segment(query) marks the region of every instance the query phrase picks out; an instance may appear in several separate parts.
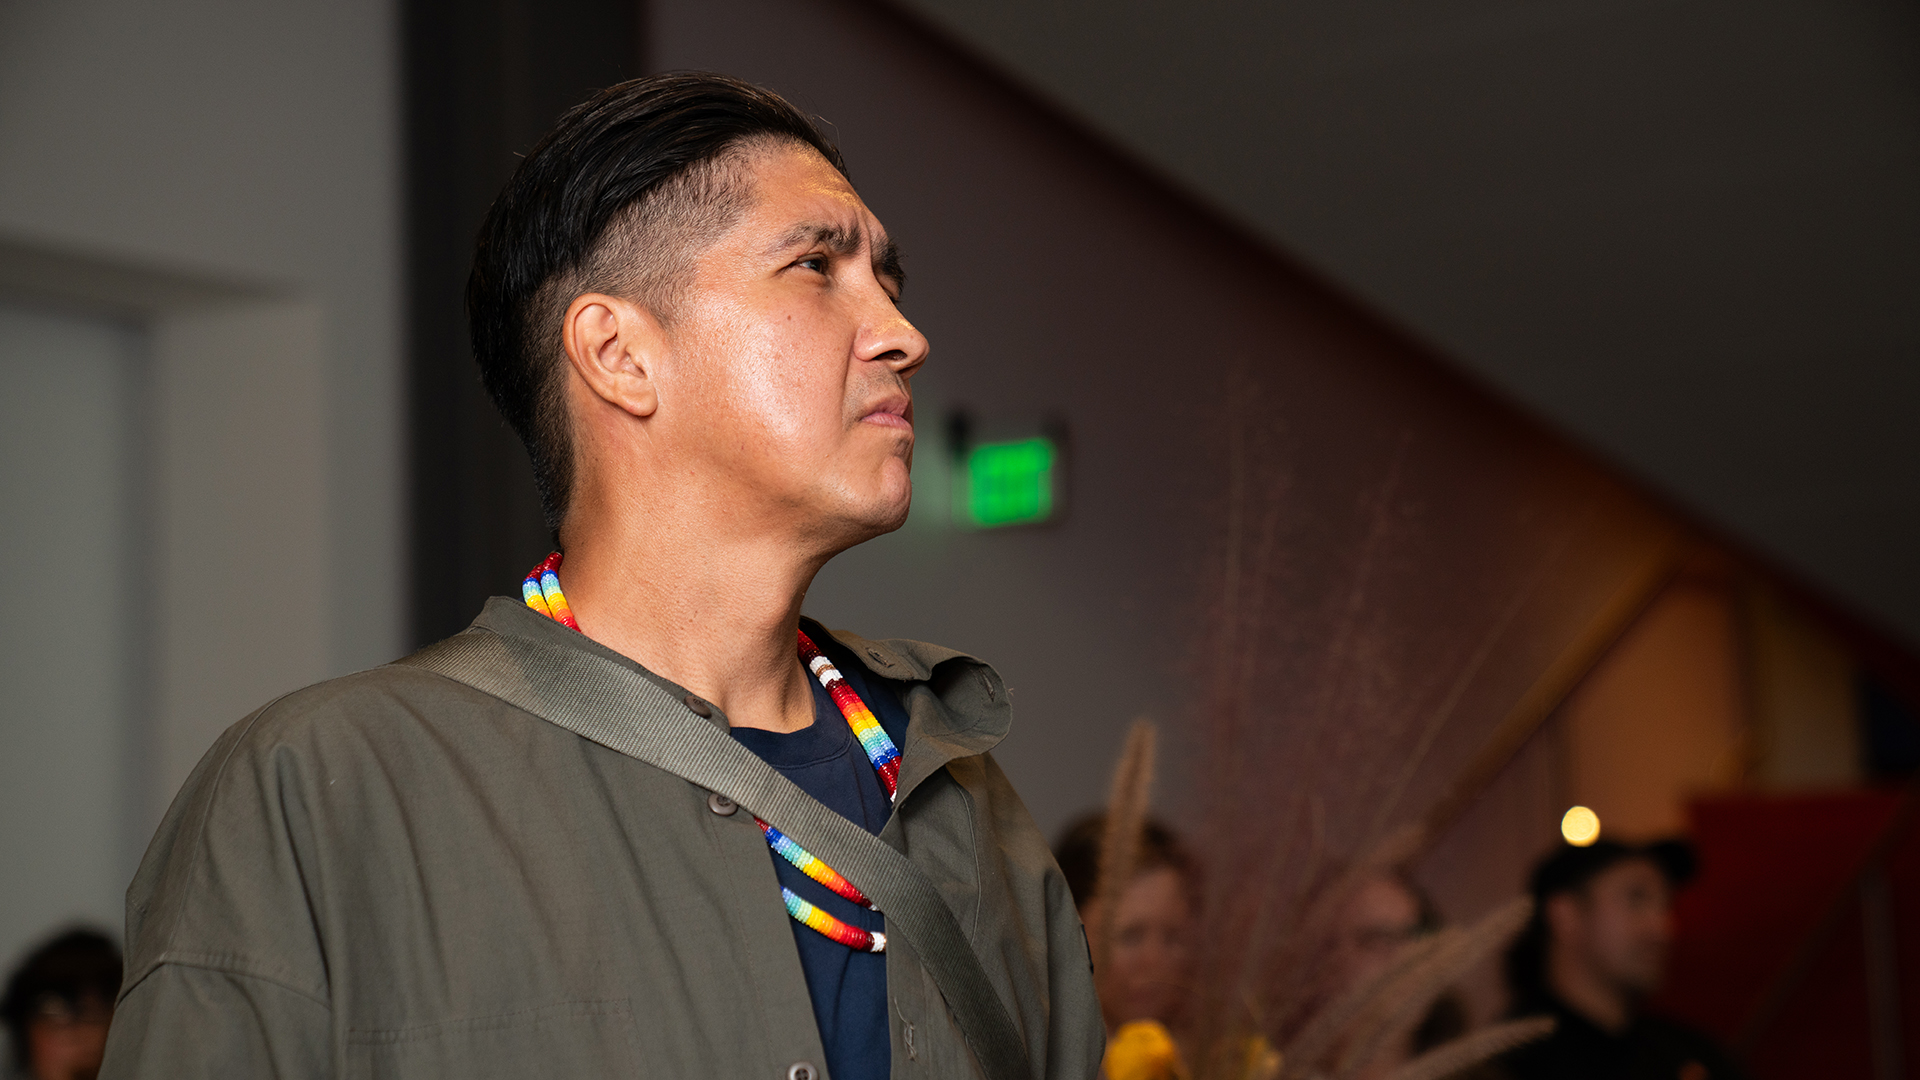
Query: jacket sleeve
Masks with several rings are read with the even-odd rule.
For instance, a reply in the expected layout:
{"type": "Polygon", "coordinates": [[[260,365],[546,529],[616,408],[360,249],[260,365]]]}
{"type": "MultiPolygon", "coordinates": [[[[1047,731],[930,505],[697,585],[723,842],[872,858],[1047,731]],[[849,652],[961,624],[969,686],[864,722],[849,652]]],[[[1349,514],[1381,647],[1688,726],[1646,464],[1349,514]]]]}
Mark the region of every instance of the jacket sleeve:
{"type": "Polygon", "coordinates": [[[106,1058],[100,1076],[104,1080],[159,1078],[186,1080],[241,1077],[281,1080],[304,1080],[331,1075],[330,1017],[327,1005],[268,980],[206,968],[168,963],[154,969],[124,995],[114,1017],[106,1058]]]}
{"type": "MultiPolygon", "coordinates": [[[[1019,947],[1029,955],[1030,977],[1046,989],[1038,998],[1015,987],[1013,997],[1030,1040],[1030,1054],[1036,1075],[1047,1080],[1091,1080],[1099,1074],[1105,1047],[1105,1029],[1092,974],[1086,935],[1066,881],[1026,808],[990,753],[973,760],[980,772],[974,783],[984,795],[978,827],[988,838],[989,851],[982,852],[987,877],[1005,882],[1016,899],[1005,928],[996,937],[1024,943],[1019,947]]],[[[967,763],[948,766],[972,773],[967,763]]],[[[980,922],[987,923],[993,917],[983,911],[980,922]]]]}
{"type": "Polygon", "coordinates": [[[306,793],[312,786],[306,755],[268,708],[229,729],[197,766],[169,809],[127,893],[127,974],[109,1036],[102,1078],[247,1077],[320,1078],[333,1074],[328,968],[317,935],[311,885],[317,873],[311,849],[306,793]]]}
{"type": "Polygon", "coordinates": [[[1091,1077],[1098,1075],[1104,1057],[1106,1041],[1104,1024],[1092,977],[1092,965],[1087,936],[1063,876],[1055,869],[1049,883],[1049,983],[1055,988],[1050,1020],[1055,1029],[1051,1034],[1046,1075],[1050,1078],[1091,1077]]]}

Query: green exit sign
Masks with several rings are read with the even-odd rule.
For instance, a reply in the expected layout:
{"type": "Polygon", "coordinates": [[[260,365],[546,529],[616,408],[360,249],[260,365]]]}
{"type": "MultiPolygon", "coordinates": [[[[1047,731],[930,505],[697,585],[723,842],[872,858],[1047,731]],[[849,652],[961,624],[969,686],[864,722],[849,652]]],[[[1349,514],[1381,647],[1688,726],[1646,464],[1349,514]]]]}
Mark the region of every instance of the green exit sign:
{"type": "Polygon", "coordinates": [[[1059,455],[1054,441],[1043,436],[1023,440],[977,444],[965,450],[963,457],[964,490],[960,499],[966,520],[977,527],[994,527],[1045,522],[1054,512],[1056,500],[1055,484],[1059,455]]]}

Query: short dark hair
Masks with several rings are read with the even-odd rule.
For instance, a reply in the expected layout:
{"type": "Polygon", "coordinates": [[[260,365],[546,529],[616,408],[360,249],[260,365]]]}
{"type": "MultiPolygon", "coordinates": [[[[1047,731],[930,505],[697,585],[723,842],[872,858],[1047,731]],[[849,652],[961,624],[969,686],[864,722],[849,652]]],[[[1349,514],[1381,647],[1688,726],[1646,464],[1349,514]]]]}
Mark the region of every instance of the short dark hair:
{"type": "MultiPolygon", "coordinates": [[[[1104,813],[1093,813],[1077,819],[1065,830],[1055,849],[1055,857],[1070,890],[1076,907],[1082,907],[1093,898],[1097,888],[1106,822],[1104,813]]],[[[1135,865],[1136,876],[1166,867],[1175,870],[1182,878],[1191,899],[1198,896],[1198,865],[1174,832],[1159,821],[1148,819],[1143,825],[1135,865]]]]}
{"type": "Polygon", "coordinates": [[[1550,995],[1546,973],[1550,933],[1544,912],[1549,898],[1581,890],[1596,877],[1616,865],[1632,859],[1644,859],[1657,868],[1675,890],[1689,882],[1697,871],[1697,859],[1692,845],[1681,839],[1667,839],[1639,846],[1604,839],[1583,847],[1561,843],[1535,866],[1528,885],[1535,905],[1530,921],[1513,942],[1504,959],[1512,1010],[1516,1014],[1543,1010],[1550,995]]]}
{"type": "Polygon", "coordinates": [[[675,73],[632,80],[601,91],[569,112],[520,164],[491,207],[478,236],[466,295],[472,342],[483,384],[503,417],[528,450],[548,527],[557,533],[570,501],[573,479],[572,444],[564,398],[564,361],[557,332],[568,303],[583,292],[602,291],[646,302],[664,320],[670,313],[674,287],[701,240],[712,242],[742,211],[750,180],[738,166],[750,144],[770,140],[810,147],[845,174],[840,153],[798,109],[770,90],[712,73],[675,73]]]}
{"type": "Polygon", "coordinates": [[[9,978],[0,1001],[0,1018],[4,1019],[18,1067],[30,1073],[28,1029],[35,1015],[52,999],[77,1012],[90,999],[110,1008],[118,993],[123,974],[121,953],[112,940],[104,934],[81,927],[63,932],[30,953],[9,978]]]}

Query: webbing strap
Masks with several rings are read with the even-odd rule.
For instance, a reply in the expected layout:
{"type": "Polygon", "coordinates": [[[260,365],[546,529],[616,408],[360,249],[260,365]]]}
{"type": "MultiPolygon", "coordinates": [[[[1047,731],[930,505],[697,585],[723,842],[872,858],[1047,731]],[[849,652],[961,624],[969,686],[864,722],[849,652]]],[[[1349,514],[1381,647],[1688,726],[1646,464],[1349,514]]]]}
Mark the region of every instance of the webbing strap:
{"type": "Polygon", "coordinates": [[[1031,1080],[1033,1075],[1023,1039],[953,914],[921,869],[898,851],[808,795],[757,756],[652,681],[610,659],[581,650],[546,647],[475,627],[398,661],[452,678],[614,751],[659,768],[729,798],[789,836],[855,883],[885,915],[888,932],[906,939],[934,979],[982,1068],[991,1080],[1031,1080]]]}

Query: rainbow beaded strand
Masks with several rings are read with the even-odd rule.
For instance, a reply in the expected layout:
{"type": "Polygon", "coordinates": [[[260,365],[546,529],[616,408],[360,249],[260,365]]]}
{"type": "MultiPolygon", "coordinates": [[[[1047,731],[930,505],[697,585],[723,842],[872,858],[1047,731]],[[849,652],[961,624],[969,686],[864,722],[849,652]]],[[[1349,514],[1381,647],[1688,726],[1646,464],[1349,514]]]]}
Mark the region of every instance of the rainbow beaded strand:
{"type": "MultiPolygon", "coordinates": [[[[877,772],[890,801],[896,797],[900,754],[869,708],[803,630],[797,635],[799,657],[834,701],[877,772]]],[[[791,918],[839,943],[858,950],[877,953],[885,951],[886,934],[854,926],[813,905],[784,886],[780,892],[791,918]]],[[[813,880],[847,900],[878,910],[856,886],[783,833],[755,816],[772,850],[813,880]]],[[[578,632],[579,626],[560,587],[557,572],[563,556],[554,551],[523,580],[523,598],[528,607],[578,632]]]]}
{"type": "Polygon", "coordinates": [[[803,662],[821,683],[845,718],[879,776],[891,801],[896,794],[900,755],[889,737],[869,709],[834,666],[804,632],[798,634],[799,655],[803,662]]]}
{"type": "Polygon", "coordinates": [[[523,597],[526,605],[577,632],[580,628],[560,587],[556,572],[562,560],[561,552],[553,552],[530,573],[523,582],[523,597]]]}
{"type": "Polygon", "coordinates": [[[791,890],[783,886],[781,892],[787,910],[793,919],[835,941],[858,951],[883,952],[885,947],[885,935],[854,926],[836,918],[800,897],[791,890]]]}
{"type": "Polygon", "coordinates": [[[812,879],[849,901],[873,908],[873,904],[859,889],[824,862],[813,856],[802,847],[769,824],[755,817],[773,850],[812,879]]]}

